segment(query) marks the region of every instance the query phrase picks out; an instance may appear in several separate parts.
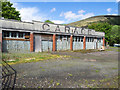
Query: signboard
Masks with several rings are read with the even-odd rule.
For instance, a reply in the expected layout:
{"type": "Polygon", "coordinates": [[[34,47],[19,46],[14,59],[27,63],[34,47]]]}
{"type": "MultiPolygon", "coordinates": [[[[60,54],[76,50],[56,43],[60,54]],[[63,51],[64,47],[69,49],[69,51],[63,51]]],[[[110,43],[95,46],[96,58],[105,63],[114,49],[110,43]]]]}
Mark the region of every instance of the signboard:
{"type": "Polygon", "coordinates": [[[57,33],[57,32],[61,33],[72,34],[77,34],[75,35],[79,34],[90,35],[105,36],[105,33],[103,32],[96,32],[95,30],[91,29],[87,29],[78,27],[74,27],[62,25],[54,24],[50,24],[36,21],[30,22],[21,22],[17,21],[3,20],[0,19],[0,22],[2,22],[2,27],[7,28],[18,30],[24,30],[28,31],[26,30],[37,31],[41,31],[45,32],[43,31],[48,32],[57,33]]]}
{"type": "Polygon", "coordinates": [[[36,29],[41,28],[39,30],[43,31],[56,32],[66,33],[71,34],[71,33],[74,34],[80,34],[93,35],[95,34],[95,30],[82,28],[76,27],[66,26],[62,25],[52,24],[44,23],[34,22],[34,26],[36,29]],[[38,27],[38,25],[39,25],[39,26],[38,27]]]}

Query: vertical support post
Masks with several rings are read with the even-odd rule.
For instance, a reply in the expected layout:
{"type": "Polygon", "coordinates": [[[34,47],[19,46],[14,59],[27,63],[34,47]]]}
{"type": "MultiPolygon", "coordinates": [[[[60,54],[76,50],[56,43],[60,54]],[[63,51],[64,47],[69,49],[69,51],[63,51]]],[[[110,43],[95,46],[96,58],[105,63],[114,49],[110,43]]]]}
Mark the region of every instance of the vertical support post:
{"type": "Polygon", "coordinates": [[[103,48],[105,48],[105,37],[103,37],[103,48]]]}
{"type": "Polygon", "coordinates": [[[1,45],[0,48],[0,52],[2,52],[2,30],[0,33],[0,41],[1,45]]]}
{"type": "Polygon", "coordinates": [[[34,37],[33,33],[30,33],[30,52],[33,52],[33,45],[34,37]]]}
{"type": "Polygon", "coordinates": [[[57,50],[56,49],[56,36],[57,35],[53,34],[53,51],[57,50]]]}
{"type": "Polygon", "coordinates": [[[84,36],[83,43],[83,49],[86,49],[86,36],[84,36]]]}
{"type": "Polygon", "coordinates": [[[73,36],[71,34],[70,39],[70,50],[73,50],[73,36]]]}

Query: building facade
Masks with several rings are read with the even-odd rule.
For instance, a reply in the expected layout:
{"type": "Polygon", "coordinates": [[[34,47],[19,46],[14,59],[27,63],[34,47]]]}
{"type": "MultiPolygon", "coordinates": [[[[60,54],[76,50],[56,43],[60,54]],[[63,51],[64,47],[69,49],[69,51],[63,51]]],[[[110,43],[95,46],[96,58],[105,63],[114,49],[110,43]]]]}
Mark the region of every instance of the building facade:
{"type": "Polygon", "coordinates": [[[103,32],[96,32],[95,30],[91,29],[86,29],[84,28],[67,26],[55,24],[50,24],[37,21],[27,22],[23,22],[12,20],[10,20],[0,19],[0,35],[1,51],[4,52],[41,52],[52,51],[71,50],[90,49],[98,49],[102,47],[100,46],[104,46],[105,40],[104,35],[105,37],[105,33],[103,32]]]}

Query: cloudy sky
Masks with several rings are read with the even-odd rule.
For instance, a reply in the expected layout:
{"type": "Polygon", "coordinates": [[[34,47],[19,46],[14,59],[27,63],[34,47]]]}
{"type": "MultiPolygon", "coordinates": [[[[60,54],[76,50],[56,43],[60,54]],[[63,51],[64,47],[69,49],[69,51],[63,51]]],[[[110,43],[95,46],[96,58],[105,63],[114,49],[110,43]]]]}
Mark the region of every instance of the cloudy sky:
{"type": "MultiPolygon", "coordinates": [[[[14,2],[13,3],[17,10],[20,11],[21,17],[22,17],[22,21],[30,21],[34,20],[39,21],[44,21],[49,19],[50,20],[54,22],[54,23],[61,24],[65,24],[81,20],[92,16],[103,15],[114,15],[118,14],[118,3],[116,3],[120,0],[118,0],[115,2],[47,2],[48,1],[46,0],[46,2],[14,2]]],[[[77,0],[75,1],[79,1],[81,0],[77,0]]],[[[115,0],[110,0],[113,1],[115,0]]]]}

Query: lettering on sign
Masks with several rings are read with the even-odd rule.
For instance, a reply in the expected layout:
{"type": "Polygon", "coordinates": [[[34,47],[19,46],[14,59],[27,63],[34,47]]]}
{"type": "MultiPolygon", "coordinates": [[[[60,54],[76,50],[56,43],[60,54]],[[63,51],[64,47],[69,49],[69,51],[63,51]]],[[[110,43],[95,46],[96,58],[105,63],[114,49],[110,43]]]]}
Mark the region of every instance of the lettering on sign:
{"type": "Polygon", "coordinates": [[[77,28],[76,26],[73,33],[78,34],[77,28]]]}
{"type": "Polygon", "coordinates": [[[51,31],[60,32],[70,33],[79,34],[85,34],[92,35],[93,34],[92,31],[94,31],[94,32],[96,31],[89,29],[85,29],[83,26],[82,28],[74,27],[65,26],[66,27],[62,28],[63,26],[61,27],[60,25],[56,25],[56,27],[52,27],[52,25],[51,24],[43,23],[42,25],[42,29],[46,31],[50,31],[51,29],[51,31]]]}
{"type": "Polygon", "coordinates": [[[90,35],[91,34],[91,30],[88,30],[88,34],[90,35]]]}
{"type": "Polygon", "coordinates": [[[84,28],[81,29],[81,34],[83,34],[83,32],[84,28]]]}
{"type": "Polygon", "coordinates": [[[46,31],[50,30],[50,28],[49,24],[43,24],[42,26],[43,30],[47,30],[46,31]]]}
{"type": "Polygon", "coordinates": [[[68,33],[66,32],[70,33],[70,27],[69,26],[65,26],[65,32],[68,33]]]}
{"type": "Polygon", "coordinates": [[[60,33],[60,29],[58,24],[55,30],[55,31],[59,31],[60,33]]]}

